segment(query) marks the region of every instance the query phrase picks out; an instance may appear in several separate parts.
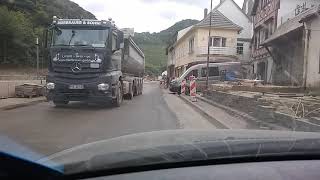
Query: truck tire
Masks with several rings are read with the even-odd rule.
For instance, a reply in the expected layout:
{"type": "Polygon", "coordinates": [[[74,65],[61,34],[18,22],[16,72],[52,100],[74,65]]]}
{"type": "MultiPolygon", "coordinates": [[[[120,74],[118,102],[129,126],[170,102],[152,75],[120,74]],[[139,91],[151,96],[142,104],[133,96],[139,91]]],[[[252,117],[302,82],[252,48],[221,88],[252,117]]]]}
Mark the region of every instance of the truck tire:
{"type": "Polygon", "coordinates": [[[129,85],[129,89],[128,93],[123,95],[123,99],[128,100],[132,100],[133,99],[133,95],[132,84],[129,85]]]}
{"type": "Polygon", "coordinates": [[[122,84],[123,83],[119,82],[117,87],[116,94],[116,99],[114,99],[112,103],[114,107],[120,107],[122,103],[123,99],[123,93],[122,84]]]}
{"type": "Polygon", "coordinates": [[[134,96],[133,92],[134,94],[133,89],[133,85],[134,87],[133,82],[130,87],[130,90],[128,94],[127,93],[127,98],[128,100],[132,100],[134,96]]]}
{"type": "Polygon", "coordinates": [[[53,102],[56,108],[57,107],[61,107],[68,104],[70,102],[68,101],[53,101],[53,102]]]}
{"type": "Polygon", "coordinates": [[[138,96],[139,95],[138,92],[138,88],[136,83],[133,87],[133,96],[138,96]]]}
{"type": "Polygon", "coordinates": [[[141,95],[142,93],[142,84],[139,84],[139,88],[138,95],[141,95]]]}

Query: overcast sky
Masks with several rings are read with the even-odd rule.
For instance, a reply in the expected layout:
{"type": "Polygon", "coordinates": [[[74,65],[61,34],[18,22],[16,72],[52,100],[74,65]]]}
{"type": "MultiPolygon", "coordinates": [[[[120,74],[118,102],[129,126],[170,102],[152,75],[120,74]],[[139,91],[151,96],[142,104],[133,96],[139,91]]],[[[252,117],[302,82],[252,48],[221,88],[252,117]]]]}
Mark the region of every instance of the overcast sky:
{"type": "MultiPolygon", "coordinates": [[[[174,23],[184,19],[194,19],[201,20],[203,17],[203,8],[210,8],[210,0],[71,0],[78,4],[85,9],[89,11],[95,15],[99,19],[104,19],[106,20],[110,17],[115,21],[118,27],[123,28],[127,27],[130,28],[134,28],[136,32],[158,32],[167,28],[173,25],[174,23]]],[[[243,0],[234,0],[242,8],[243,0]]],[[[213,0],[213,4],[214,6],[218,4],[220,0],[213,0]]]]}

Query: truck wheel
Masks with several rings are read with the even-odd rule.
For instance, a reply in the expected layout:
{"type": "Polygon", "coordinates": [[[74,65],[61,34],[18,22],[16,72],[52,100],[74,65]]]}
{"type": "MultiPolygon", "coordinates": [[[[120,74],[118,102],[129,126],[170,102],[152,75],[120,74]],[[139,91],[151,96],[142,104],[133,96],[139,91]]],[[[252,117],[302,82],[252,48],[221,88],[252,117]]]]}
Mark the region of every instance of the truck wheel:
{"type": "Polygon", "coordinates": [[[122,84],[123,83],[119,82],[117,88],[116,95],[116,99],[113,100],[113,105],[116,107],[120,107],[123,100],[123,93],[122,84]]]}
{"type": "Polygon", "coordinates": [[[55,106],[56,107],[60,107],[64,105],[66,105],[70,102],[68,101],[53,101],[53,102],[55,106]]]}
{"type": "Polygon", "coordinates": [[[134,85],[133,88],[133,96],[137,96],[138,94],[138,90],[137,85],[134,85]]]}
{"type": "Polygon", "coordinates": [[[131,84],[129,92],[127,95],[127,98],[128,100],[132,100],[134,95],[133,92],[134,94],[133,88],[134,90],[133,84],[131,84]]]}

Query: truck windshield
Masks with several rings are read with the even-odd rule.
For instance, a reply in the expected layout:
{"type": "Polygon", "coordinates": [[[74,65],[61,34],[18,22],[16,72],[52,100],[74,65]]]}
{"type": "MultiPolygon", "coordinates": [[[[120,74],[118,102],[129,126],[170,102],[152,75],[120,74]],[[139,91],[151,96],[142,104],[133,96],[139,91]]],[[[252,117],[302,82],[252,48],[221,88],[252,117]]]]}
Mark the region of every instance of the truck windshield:
{"type": "Polygon", "coordinates": [[[106,47],[107,40],[108,36],[108,30],[106,29],[102,30],[84,29],[60,29],[59,32],[54,32],[53,41],[53,45],[56,46],[83,46],[102,47],[106,47]]]}

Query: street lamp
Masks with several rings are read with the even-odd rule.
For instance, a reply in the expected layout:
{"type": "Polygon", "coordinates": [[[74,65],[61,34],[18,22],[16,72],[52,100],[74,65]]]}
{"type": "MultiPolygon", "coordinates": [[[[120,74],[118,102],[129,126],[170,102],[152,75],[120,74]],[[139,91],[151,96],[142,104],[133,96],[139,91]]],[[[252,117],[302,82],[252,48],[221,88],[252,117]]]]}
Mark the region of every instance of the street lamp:
{"type": "Polygon", "coordinates": [[[207,66],[206,81],[206,90],[209,90],[209,69],[210,53],[210,46],[211,34],[212,18],[212,0],[211,0],[210,11],[209,15],[210,15],[209,33],[208,40],[208,47],[207,51],[208,49],[207,56],[207,66]]]}

